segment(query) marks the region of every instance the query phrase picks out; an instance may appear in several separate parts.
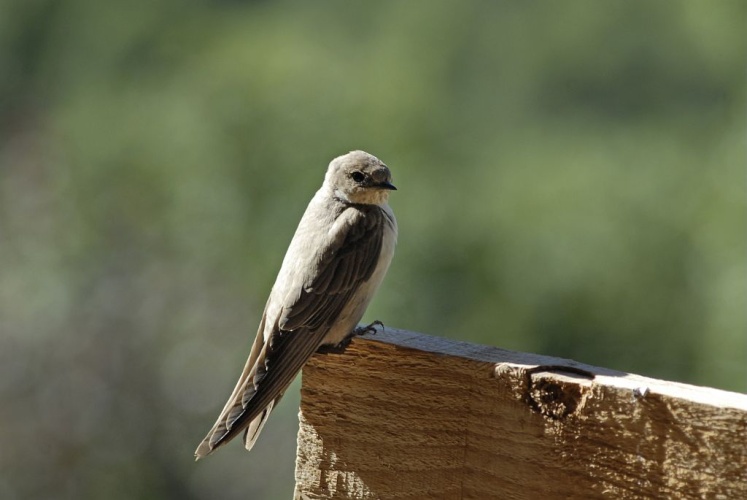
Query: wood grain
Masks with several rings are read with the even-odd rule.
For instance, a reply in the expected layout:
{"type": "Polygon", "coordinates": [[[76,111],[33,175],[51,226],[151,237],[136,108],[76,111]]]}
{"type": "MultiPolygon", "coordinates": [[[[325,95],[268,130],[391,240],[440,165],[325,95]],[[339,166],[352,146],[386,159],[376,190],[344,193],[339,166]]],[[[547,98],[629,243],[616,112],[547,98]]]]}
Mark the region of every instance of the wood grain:
{"type": "Polygon", "coordinates": [[[386,332],[355,340],[343,355],[316,355],[304,369],[296,473],[296,499],[419,499],[438,498],[451,499],[682,498],[747,499],[747,395],[655,380],[560,359],[503,350],[386,328],[386,332]]]}

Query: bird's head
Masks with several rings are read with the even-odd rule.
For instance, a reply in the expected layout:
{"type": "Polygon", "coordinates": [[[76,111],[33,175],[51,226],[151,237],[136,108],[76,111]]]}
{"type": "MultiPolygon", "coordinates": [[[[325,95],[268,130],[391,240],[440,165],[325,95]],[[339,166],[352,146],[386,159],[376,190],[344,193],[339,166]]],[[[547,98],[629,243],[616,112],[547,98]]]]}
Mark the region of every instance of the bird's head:
{"type": "Polygon", "coordinates": [[[332,160],[326,174],[324,184],[335,196],[351,203],[380,205],[387,202],[389,191],[397,189],[391,182],[391,174],[387,166],[376,157],[363,151],[353,151],[332,160]]]}

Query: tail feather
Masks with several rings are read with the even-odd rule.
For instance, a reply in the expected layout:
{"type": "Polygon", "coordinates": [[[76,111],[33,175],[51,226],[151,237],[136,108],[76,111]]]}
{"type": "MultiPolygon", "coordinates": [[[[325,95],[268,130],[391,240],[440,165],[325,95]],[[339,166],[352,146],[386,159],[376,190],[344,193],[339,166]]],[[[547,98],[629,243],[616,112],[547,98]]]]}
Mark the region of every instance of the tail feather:
{"type": "MultiPolygon", "coordinates": [[[[241,397],[247,385],[247,380],[252,376],[257,360],[264,350],[265,345],[262,332],[264,330],[266,318],[264,313],[248,359],[241,375],[232,393],[212,428],[201,442],[195,452],[196,461],[210,454],[216,447],[216,441],[225,436],[233,425],[226,425],[232,410],[236,410],[236,399],[241,397]]],[[[244,405],[238,405],[239,409],[244,405]]]]}
{"type": "Polygon", "coordinates": [[[320,345],[327,329],[312,330],[302,328],[292,331],[274,330],[265,344],[262,333],[264,318],[261,328],[241,376],[232,394],[213,427],[200,444],[195,452],[197,459],[203,458],[247,429],[245,436],[245,444],[248,449],[253,445],[274,406],[309,358],[320,345]]]}
{"type": "Polygon", "coordinates": [[[247,451],[251,450],[264,426],[277,401],[276,399],[267,406],[249,425],[246,429],[244,435],[244,439],[245,447],[247,451]]]}

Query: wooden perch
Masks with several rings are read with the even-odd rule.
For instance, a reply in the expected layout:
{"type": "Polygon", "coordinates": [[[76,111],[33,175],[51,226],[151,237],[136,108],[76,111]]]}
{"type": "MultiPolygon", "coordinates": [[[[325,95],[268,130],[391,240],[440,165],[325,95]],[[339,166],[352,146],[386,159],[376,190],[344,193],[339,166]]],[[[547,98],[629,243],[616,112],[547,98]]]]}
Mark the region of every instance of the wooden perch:
{"type": "Polygon", "coordinates": [[[304,367],[296,473],[296,498],[403,499],[445,498],[450,499],[682,498],[747,499],[747,395],[656,380],[564,360],[460,342],[387,328],[385,332],[355,340],[343,355],[317,355],[304,367]]]}

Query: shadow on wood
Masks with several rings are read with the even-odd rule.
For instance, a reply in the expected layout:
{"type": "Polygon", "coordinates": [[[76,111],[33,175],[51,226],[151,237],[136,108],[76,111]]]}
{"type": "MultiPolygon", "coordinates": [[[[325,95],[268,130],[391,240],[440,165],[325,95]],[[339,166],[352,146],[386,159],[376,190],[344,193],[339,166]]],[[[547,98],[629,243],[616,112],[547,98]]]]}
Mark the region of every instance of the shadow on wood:
{"type": "Polygon", "coordinates": [[[304,369],[296,475],[296,498],[414,499],[435,498],[461,499],[516,498],[747,498],[747,395],[660,381],[585,365],[573,361],[514,352],[386,328],[386,332],[355,340],[343,355],[316,355],[304,369]]]}

